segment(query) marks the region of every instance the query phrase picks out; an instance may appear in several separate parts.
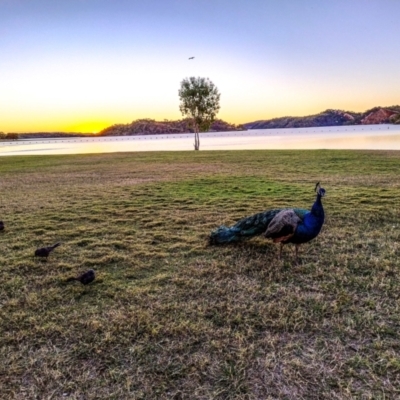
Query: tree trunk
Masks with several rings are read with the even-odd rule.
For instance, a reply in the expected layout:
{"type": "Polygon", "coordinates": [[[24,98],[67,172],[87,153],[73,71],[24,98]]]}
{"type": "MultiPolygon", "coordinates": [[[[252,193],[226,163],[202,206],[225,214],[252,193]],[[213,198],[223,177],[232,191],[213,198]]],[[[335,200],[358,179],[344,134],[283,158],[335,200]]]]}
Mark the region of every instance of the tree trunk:
{"type": "Polygon", "coordinates": [[[199,150],[200,147],[199,132],[198,133],[199,130],[197,126],[195,126],[195,130],[194,135],[195,133],[195,139],[194,148],[195,150],[199,150]]]}

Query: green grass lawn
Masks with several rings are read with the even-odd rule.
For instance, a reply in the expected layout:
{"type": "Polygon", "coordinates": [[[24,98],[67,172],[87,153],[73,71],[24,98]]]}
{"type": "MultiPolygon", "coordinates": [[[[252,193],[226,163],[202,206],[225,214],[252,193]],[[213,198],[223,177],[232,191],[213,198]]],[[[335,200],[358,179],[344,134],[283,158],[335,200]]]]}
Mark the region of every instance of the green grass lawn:
{"type": "Polygon", "coordinates": [[[10,399],[400,399],[400,152],[334,151],[204,151],[196,152],[125,153],[92,155],[5,157],[0,158],[0,217],[7,229],[0,233],[0,398],[10,399]],[[319,237],[300,248],[300,264],[295,266],[293,245],[285,246],[283,260],[278,260],[279,247],[259,237],[233,246],[207,247],[208,233],[222,224],[229,225],[246,216],[278,206],[310,208],[315,198],[314,187],[318,180],[328,193],[324,199],[326,222],[319,237]],[[97,273],[96,281],[87,286],[65,280],[92,267],[97,273]],[[34,249],[62,241],[46,262],[33,260],[34,249]]]}

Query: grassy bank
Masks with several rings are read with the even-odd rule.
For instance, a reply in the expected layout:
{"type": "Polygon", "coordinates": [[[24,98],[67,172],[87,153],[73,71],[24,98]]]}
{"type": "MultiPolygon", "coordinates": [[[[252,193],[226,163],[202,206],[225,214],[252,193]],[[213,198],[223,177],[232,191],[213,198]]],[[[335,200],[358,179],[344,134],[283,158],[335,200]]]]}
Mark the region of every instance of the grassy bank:
{"type": "Polygon", "coordinates": [[[400,152],[290,151],[233,151],[221,152],[144,153],[61,156],[4,157],[0,159],[0,216],[7,228],[0,235],[0,394],[11,399],[301,399],[400,398],[400,259],[400,152]],[[278,247],[259,238],[233,246],[207,247],[208,232],[222,224],[230,225],[238,219],[269,208],[285,206],[310,207],[314,199],[313,189],[318,180],[327,191],[324,201],[327,219],[319,238],[301,248],[301,265],[294,266],[293,248],[287,245],[282,262],[277,259],[278,247]],[[97,281],[86,287],[64,280],[92,267],[97,272],[97,281]],[[46,263],[33,260],[34,249],[62,241],[46,263]]]}

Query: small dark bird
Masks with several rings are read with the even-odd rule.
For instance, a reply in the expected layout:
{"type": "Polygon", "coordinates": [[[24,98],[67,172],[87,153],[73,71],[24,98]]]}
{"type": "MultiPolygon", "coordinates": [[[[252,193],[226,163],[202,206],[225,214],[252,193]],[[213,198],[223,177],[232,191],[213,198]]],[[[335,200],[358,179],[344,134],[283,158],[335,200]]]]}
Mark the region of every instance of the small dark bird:
{"type": "Polygon", "coordinates": [[[35,251],[35,257],[42,257],[47,258],[52,251],[62,243],[57,243],[52,246],[40,248],[35,251]]]}
{"type": "Polygon", "coordinates": [[[319,181],[314,188],[317,195],[316,199],[310,211],[305,209],[295,208],[283,208],[270,210],[253,215],[242,219],[231,227],[222,226],[212,232],[209,238],[209,244],[222,244],[236,242],[258,235],[264,234],[264,236],[273,240],[273,242],[281,244],[280,253],[281,258],[283,245],[289,243],[295,244],[296,260],[297,261],[299,247],[302,243],[306,243],[318,236],[324,222],[324,211],[321,199],[325,194],[325,189],[321,188],[319,181]]]}
{"type": "Polygon", "coordinates": [[[4,229],[4,222],[2,221],[0,221],[0,231],[3,231],[4,229]]]}
{"type": "Polygon", "coordinates": [[[193,56],[188,58],[190,59],[189,60],[196,58],[193,56]]]}
{"type": "Polygon", "coordinates": [[[91,269],[92,270],[89,270],[77,277],[72,277],[67,279],[67,283],[68,282],[76,280],[79,281],[84,285],[86,285],[94,281],[95,279],[95,271],[91,269]]]}

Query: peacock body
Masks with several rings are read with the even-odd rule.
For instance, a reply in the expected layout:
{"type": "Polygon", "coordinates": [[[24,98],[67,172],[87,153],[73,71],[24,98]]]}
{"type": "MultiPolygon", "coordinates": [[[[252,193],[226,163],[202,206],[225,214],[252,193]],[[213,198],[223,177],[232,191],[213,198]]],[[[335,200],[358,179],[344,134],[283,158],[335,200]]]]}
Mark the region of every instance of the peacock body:
{"type": "MultiPolygon", "coordinates": [[[[277,214],[287,208],[278,208],[251,215],[253,216],[246,217],[240,220],[234,225],[230,227],[227,227],[223,225],[211,232],[209,239],[209,244],[225,244],[237,242],[257,236],[265,233],[270,223],[277,214]]],[[[296,208],[292,210],[302,219],[310,211],[303,209],[296,208]]]]}
{"type": "Polygon", "coordinates": [[[315,201],[310,210],[298,208],[278,208],[258,213],[240,220],[234,225],[230,227],[221,226],[212,232],[209,238],[209,244],[225,244],[237,242],[262,234],[266,237],[282,244],[291,243],[296,244],[296,259],[299,245],[308,242],[316,237],[320,232],[324,222],[325,216],[321,199],[325,194],[325,190],[318,183],[315,189],[317,196],[315,201]]]}

